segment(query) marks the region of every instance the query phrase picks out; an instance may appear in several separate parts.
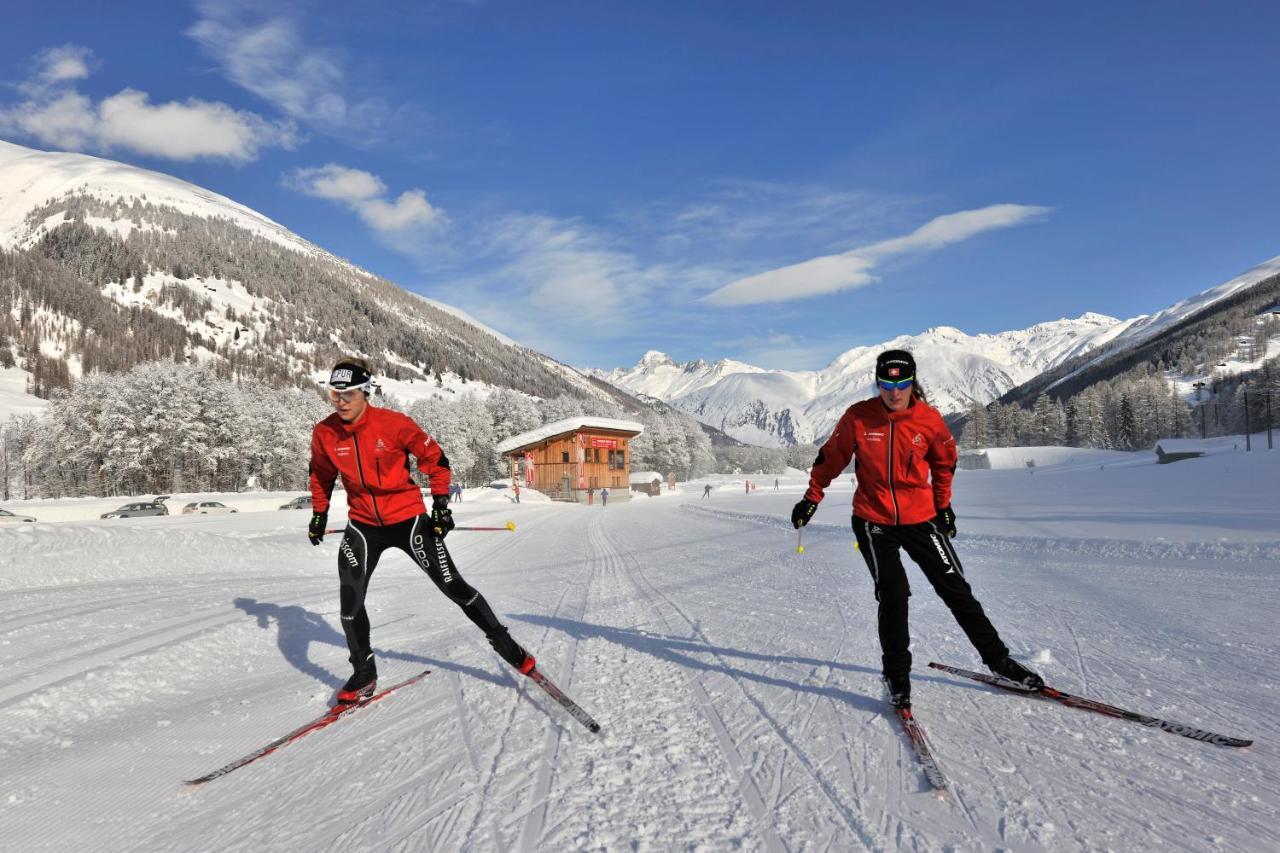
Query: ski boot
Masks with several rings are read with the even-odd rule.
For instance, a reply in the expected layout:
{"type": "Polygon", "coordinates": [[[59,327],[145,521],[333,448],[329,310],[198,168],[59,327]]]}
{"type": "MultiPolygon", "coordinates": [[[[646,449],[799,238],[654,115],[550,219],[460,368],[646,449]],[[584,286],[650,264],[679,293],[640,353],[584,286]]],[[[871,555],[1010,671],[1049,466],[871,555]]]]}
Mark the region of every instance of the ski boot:
{"type": "Polygon", "coordinates": [[[504,628],[488,636],[489,643],[499,655],[522,674],[527,675],[534,669],[536,662],[533,656],[529,654],[512,639],[507,629],[504,628]]]}
{"type": "Polygon", "coordinates": [[[911,705],[911,687],[909,673],[898,676],[884,675],[884,682],[889,694],[889,704],[896,709],[909,709],[911,705]]]}
{"type": "Polygon", "coordinates": [[[339,704],[351,704],[372,695],[376,688],[377,671],[373,654],[369,653],[357,663],[358,656],[353,656],[352,661],[354,668],[354,672],[352,676],[336,694],[336,699],[339,704]]]}
{"type": "Polygon", "coordinates": [[[1043,678],[1010,657],[1006,656],[1001,660],[987,665],[990,671],[997,675],[1014,682],[1029,692],[1039,692],[1045,685],[1043,678]]]}

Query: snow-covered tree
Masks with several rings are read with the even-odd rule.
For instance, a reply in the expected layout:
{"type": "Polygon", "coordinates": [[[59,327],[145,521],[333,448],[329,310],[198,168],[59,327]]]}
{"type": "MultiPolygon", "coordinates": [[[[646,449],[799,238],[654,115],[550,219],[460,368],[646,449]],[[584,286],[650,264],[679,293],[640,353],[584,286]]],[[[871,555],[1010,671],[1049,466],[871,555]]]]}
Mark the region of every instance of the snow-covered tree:
{"type": "Polygon", "coordinates": [[[988,422],[988,409],[975,399],[969,406],[968,416],[961,439],[961,446],[967,449],[981,449],[987,445],[988,422]]]}

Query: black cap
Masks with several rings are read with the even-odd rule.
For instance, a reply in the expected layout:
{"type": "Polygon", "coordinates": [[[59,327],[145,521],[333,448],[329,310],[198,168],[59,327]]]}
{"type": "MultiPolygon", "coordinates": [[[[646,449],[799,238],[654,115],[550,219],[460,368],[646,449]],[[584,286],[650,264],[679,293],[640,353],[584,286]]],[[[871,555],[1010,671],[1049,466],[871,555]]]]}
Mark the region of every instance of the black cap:
{"type": "Polygon", "coordinates": [[[330,387],[339,390],[343,390],[356,387],[364,387],[371,383],[373,377],[368,368],[350,360],[339,361],[333,368],[328,383],[330,387]]]}
{"type": "Polygon", "coordinates": [[[882,353],[877,358],[875,374],[877,380],[896,382],[915,378],[916,366],[913,356],[905,350],[890,350],[882,353]]]}

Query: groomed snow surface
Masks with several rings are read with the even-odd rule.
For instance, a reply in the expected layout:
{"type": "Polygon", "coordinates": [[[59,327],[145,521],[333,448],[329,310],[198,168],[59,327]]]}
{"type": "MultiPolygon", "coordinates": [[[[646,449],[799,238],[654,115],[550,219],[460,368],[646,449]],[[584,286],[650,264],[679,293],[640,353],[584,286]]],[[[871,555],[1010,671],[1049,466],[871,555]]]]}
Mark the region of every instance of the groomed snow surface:
{"type": "MultiPolygon", "coordinates": [[[[916,710],[954,787],[948,799],[930,793],[883,698],[871,578],[851,544],[848,478],[831,490],[798,554],[786,520],[803,478],[760,476],[753,495],[725,476],[706,500],[699,480],[663,497],[595,507],[509,500],[474,489],[454,511],[460,524],[518,523],[517,533],[454,533],[447,540],[461,568],[556,680],[604,725],[593,736],[496,657],[476,630],[401,553],[387,552],[373,579],[369,603],[383,683],[431,668],[428,678],[244,768],[195,789],[183,785],[321,714],[349,672],[337,610],[337,536],[312,549],[303,535],[308,513],[273,509],[291,495],[217,496],[240,514],[97,521],[86,505],[57,521],[0,527],[0,638],[5,662],[0,689],[0,832],[10,850],[1148,850],[1280,850],[1280,637],[1273,612],[1280,601],[1280,452],[1247,454],[1223,441],[1208,457],[1157,467],[1151,454],[1066,455],[1055,465],[958,473],[955,499],[965,571],[1012,650],[1061,689],[1257,742],[1247,750],[1225,749],[977,685],[926,669],[930,659],[980,669],[976,655],[919,573],[911,567],[916,710]]],[[[55,502],[5,505],[10,510],[53,517],[55,502]]]]}

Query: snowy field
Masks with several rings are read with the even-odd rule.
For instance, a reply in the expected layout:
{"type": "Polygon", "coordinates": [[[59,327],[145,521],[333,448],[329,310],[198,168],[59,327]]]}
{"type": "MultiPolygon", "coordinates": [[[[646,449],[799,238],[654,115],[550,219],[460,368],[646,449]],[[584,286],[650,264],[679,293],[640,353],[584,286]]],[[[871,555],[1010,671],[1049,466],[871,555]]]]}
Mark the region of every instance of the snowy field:
{"type": "MultiPolygon", "coordinates": [[[[672,495],[595,508],[489,498],[454,507],[460,524],[518,523],[517,533],[453,533],[448,541],[466,578],[483,591],[544,669],[605,726],[594,736],[502,664],[470,623],[400,553],[388,552],[373,579],[369,604],[384,683],[430,668],[427,679],[228,776],[194,789],[182,785],[319,715],[349,672],[337,611],[336,536],[314,549],[305,540],[306,512],[275,512],[276,496],[258,496],[237,515],[98,521],[87,504],[65,520],[0,527],[0,635],[5,663],[0,692],[0,834],[7,849],[36,850],[1092,850],[1280,850],[1280,635],[1274,624],[1280,589],[1280,453],[1233,451],[1229,439],[1210,457],[1157,467],[1150,454],[1073,455],[1035,468],[958,472],[955,502],[967,575],[1013,651],[1062,689],[1257,742],[1247,750],[1225,749],[972,684],[924,668],[929,659],[980,669],[978,659],[919,573],[912,568],[916,710],[954,787],[946,799],[930,793],[883,698],[870,576],[851,544],[848,479],[828,495],[797,556],[786,516],[803,487],[800,477],[761,477],[755,494],[726,477],[704,501],[701,480],[672,495]]],[[[42,517],[41,502],[5,506],[42,517]]]]}

